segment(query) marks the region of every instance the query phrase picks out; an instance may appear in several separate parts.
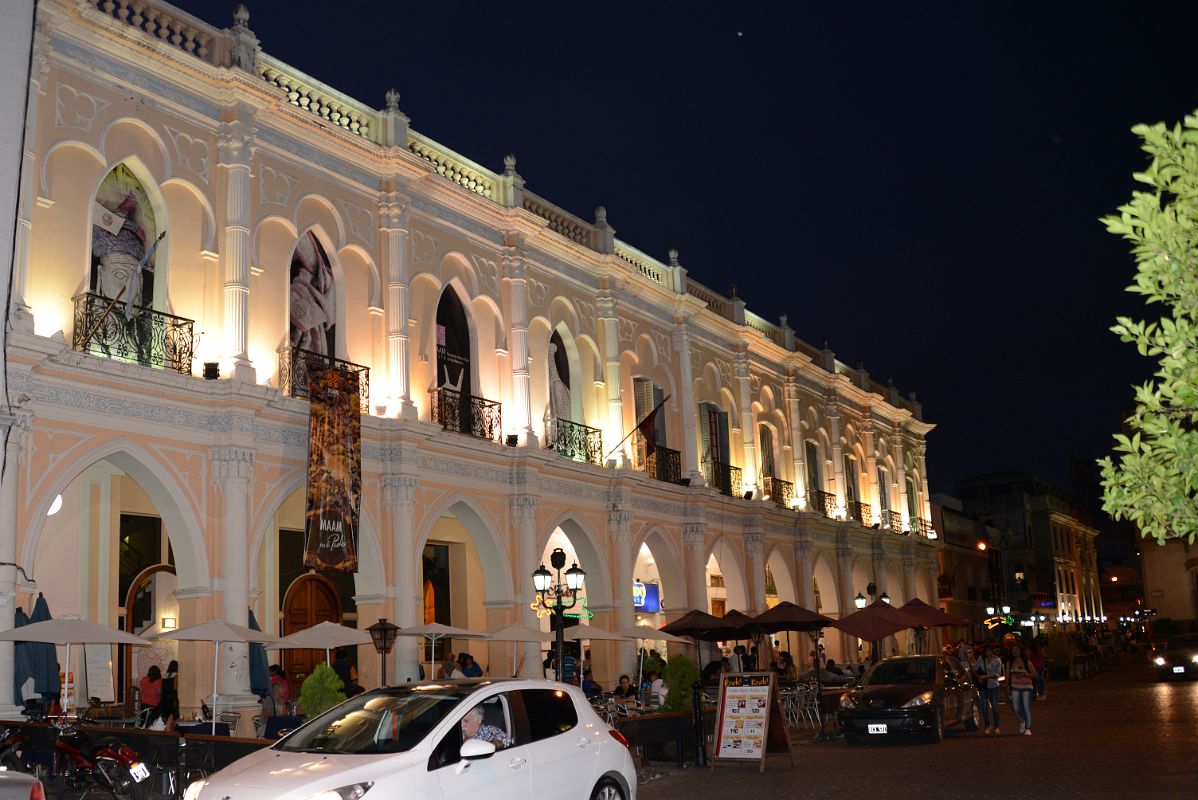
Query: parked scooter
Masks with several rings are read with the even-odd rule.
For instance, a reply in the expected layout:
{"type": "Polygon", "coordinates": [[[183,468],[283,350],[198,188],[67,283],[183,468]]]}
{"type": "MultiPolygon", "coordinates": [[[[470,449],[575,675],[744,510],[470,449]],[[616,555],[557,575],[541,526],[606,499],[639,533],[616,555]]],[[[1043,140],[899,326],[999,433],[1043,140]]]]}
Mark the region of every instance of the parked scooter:
{"type": "Polygon", "coordinates": [[[136,752],[112,735],[93,740],[90,734],[79,729],[78,724],[86,722],[88,712],[95,706],[95,701],[80,717],[77,724],[70,724],[64,716],[49,722],[56,731],[54,750],[55,754],[56,772],[64,776],[68,789],[75,790],[98,787],[123,800],[137,797],[139,785],[149,777],[150,771],[140,760],[136,752]]]}
{"type": "Polygon", "coordinates": [[[27,742],[27,738],[18,727],[6,727],[0,735],[0,768],[7,770],[24,771],[25,767],[23,759],[23,755],[27,742]]]}

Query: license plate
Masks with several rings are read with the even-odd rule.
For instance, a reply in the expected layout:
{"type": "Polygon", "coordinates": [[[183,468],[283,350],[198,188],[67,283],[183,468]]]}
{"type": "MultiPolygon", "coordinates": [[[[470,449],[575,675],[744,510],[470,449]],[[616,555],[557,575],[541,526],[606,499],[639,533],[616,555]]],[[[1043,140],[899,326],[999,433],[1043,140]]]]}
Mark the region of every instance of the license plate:
{"type": "Polygon", "coordinates": [[[885,724],[867,724],[867,730],[869,734],[886,734],[888,730],[888,726],[885,724]]]}
{"type": "Polygon", "coordinates": [[[140,782],[149,777],[150,773],[148,768],[143,764],[139,762],[135,762],[130,768],[131,775],[136,782],[140,782]]]}
{"type": "Polygon", "coordinates": [[[1173,672],[1176,673],[1184,673],[1185,671],[1185,667],[1183,666],[1177,666],[1173,667],[1173,672]]]}

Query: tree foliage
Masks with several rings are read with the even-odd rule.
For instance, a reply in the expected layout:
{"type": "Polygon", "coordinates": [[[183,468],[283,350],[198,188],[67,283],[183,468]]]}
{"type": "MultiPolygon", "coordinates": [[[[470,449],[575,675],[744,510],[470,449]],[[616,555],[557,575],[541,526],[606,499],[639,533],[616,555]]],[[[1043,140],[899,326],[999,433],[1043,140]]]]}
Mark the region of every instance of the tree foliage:
{"type": "Polygon", "coordinates": [[[301,685],[300,704],[305,715],[309,718],[316,716],[346,700],[346,696],[343,691],[343,682],[333,669],[326,664],[318,664],[301,685]]]}
{"type": "Polygon", "coordinates": [[[1127,432],[1115,436],[1114,456],[1101,459],[1104,511],[1137,524],[1142,535],[1162,543],[1175,538],[1193,542],[1198,535],[1198,115],[1197,111],[1178,124],[1137,125],[1131,130],[1143,140],[1142,148],[1152,159],[1147,169],[1133,177],[1149,189],[1133,191],[1132,200],[1102,220],[1108,231],[1130,241],[1137,264],[1135,282],[1126,290],[1142,296],[1151,310],[1160,312],[1155,321],[1118,317],[1111,330],[1125,342],[1134,344],[1141,355],[1156,360],[1157,368],[1152,379],[1134,388],[1135,411],[1127,420],[1127,432]]]}

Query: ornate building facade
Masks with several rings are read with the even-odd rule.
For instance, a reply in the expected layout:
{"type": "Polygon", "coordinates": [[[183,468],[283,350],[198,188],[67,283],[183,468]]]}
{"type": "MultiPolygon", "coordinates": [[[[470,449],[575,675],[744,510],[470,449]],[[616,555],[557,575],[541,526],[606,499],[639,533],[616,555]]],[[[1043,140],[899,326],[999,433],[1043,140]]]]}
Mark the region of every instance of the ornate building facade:
{"type": "MultiPolygon", "coordinates": [[[[10,413],[0,515],[0,561],[0,593],[20,605],[44,591],[54,610],[149,634],[168,618],[180,627],[217,616],[244,625],[249,607],[266,630],[282,632],[328,618],[363,627],[382,617],[408,627],[430,619],[476,629],[536,619],[531,572],[558,545],[585,568],[589,622],[609,628],[664,621],[690,607],[709,608],[716,576],[724,606],[757,613],[779,598],[839,616],[870,582],[900,603],[915,597],[936,602],[937,542],[932,527],[920,405],[796,337],[785,318],[775,325],[689,278],[676,253],[660,262],[617,238],[602,209],[585,221],[527,190],[512,157],[495,173],[416,132],[390,91],[381,110],[369,107],[268,56],[239,8],[231,27],[220,29],[159,2],[44,0],[37,8],[6,356],[10,413]],[[360,566],[355,575],[316,574],[299,564],[308,440],[307,368],[318,363],[357,373],[363,389],[360,566]],[[634,605],[633,582],[657,586],[660,612],[634,605]],[[651,434],[636,424],[661,403],[651,434]]],[[[200,645],[179,643],[183,703],[194,707],[209,682],[200,645]]],[[[222,705],[250,705],[243,650],[229,644],[222,666],[222,705]]],[[[476,658],[497,673],[539,665],[539,651],[472,644],[476,658]]],[[[595,646],[596,676],[608,680],[631,659],[631,649],[595,646]]],[[[417,644],[401,637],[389,676],[416,677],[417,644]]],[[[359,668],[365,686],[377,680],[377,656],[364,647],[359,668]]],[[[11,704],[10,664],[0,652],[0,705],[11,704]]],[[[120,655],[118,687],[138,673],[137,654],[120,655]]],[[[842,661],[858,644],[837,636],[828,651],[842,661]]]]}

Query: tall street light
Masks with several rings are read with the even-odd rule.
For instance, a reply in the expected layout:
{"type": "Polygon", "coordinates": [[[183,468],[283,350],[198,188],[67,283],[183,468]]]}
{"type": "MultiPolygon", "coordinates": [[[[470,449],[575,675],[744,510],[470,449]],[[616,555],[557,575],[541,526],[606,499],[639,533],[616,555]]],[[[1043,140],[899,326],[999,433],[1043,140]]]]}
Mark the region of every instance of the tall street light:
{"type": "Polygon", "coordinates": [[[383,618],[365,630],[371,635],[372,642],[381,659],[381,677],[380,686],[384,687],[387,685],[386,678],[386,655],[391,652],[400,628],[383,618]]]}
{"type": "Polygon", "coordinates": [[[563,548],[555,548],[550,555],[550,561],[554,571],[552,573],[541,564],[532,574],[533,583],[541,605],[553,615],[556,632],[556,673],[558,681],[564,681],[564,621],[565,613],[576,605],[578,598],[578,592],[582,589],[586,573],[575,563],[563,573],[567,558],[563,548]]]}

